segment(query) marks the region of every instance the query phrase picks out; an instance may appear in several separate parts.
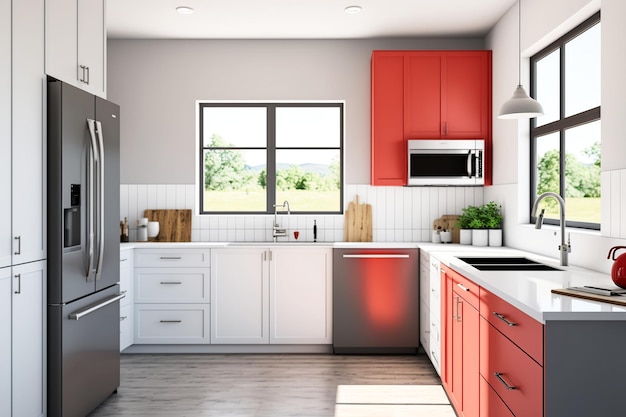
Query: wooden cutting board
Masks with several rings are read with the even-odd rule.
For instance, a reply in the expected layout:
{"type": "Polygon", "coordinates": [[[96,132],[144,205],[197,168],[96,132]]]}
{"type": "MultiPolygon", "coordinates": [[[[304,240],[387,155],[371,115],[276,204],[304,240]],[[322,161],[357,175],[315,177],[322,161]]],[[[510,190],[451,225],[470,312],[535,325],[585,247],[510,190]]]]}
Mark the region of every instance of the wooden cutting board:
{"type": "Polygon", "coordinates": [[[149,241],[162,242],[191,242],[191,226],[192,218],[190,209],[176,210],[161,210],[145,209],[143,215],[151,221],[155,221],[159,222],[159,233],[156,238],[150,238],[149,241]]]}
{"type": "Polygon", "coordinates": [[[344,215],[345,219],[344,234],[344,240],[347,242],[370,242],[373,240],[372,221],[372,206],[369,204],[360,204],[358,194],[354,201],[349,203],[348,207],[344,215]]]}
{"type": "Polygon", "coordinates": [[[566,288],[562,289],[554,289],[550,291],[556,294],[565,295],[577,298],[603,302],[622,306],[626,306],[626,296],[608,296],[593,294],[585,292],[578,291],[566,288]]]}

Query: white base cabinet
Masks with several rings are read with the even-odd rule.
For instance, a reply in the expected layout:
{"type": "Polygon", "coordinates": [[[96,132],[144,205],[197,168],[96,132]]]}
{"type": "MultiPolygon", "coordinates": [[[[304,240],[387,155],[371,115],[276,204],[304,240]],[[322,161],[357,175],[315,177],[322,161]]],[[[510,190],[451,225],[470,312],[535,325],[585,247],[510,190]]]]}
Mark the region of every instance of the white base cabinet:
{"type": "Polygon", "coordinates": [[[441,374],[441,348],[440,337],[441,333],[440,316],[441,304],[440,300],[441,294],[440,265],[440,261],[430,254],[422,249],[420,249],[420,342],[438,374],[441,374]]]}
{"type": "Polygon", "coordinates": [[[211,344],[332,344],[332,250],[325,248],[283,248],[241,247],[237,248],[216,249],[212,250],[211,287],[211,344]]]}
{"type": "Polygon", "coordinates": [[[279,248],[271,250],[270,277],[269,283],[270,289],[270,344],[331,344],[332,337],[332,251],[324,249],[279,248]]]}
{"type": "Polygon", "coordinates": [[[120,302],[120,352],[133,344],[134,333],[133,306],[133,285],[134,263],[134,253],[132,248],[122,248],[120,251],[120,291],[126,295],[120,302]]]}
{"type": "Polygon", "coordinates": [[[11,309],[12,299],[11,267],[0,269],[0,388],[0,416],[11,416],[12,379],[11,375],[12,359],[12,346],[11,331],[12,313],[11,309]]]}
{"type": "Polygon", "coordinates": [[[210,249],[135,249],[134,289],[134,335],[133,342],[137,344],[205,344],[210,342],[210,318],[210,249]]]}
{"type": "Polygon", "coordinates": [[[46,414],[46,324],[46,261],[41,261],[21,265],[13,267],[11,279],[12,283],[12,353],[12,416],[17,417],[29,417],[42,416],[46,414]]]}

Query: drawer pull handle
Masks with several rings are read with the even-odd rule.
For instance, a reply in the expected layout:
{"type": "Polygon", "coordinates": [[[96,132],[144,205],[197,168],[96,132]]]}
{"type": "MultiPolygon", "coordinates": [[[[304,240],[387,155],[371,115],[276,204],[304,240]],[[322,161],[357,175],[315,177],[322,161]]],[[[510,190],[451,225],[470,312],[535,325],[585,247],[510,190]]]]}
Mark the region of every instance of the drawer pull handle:
{"type": "Polygon", "coordinates": [[[456,285],[464,291],[468,292],[471,290],[460,283],[456,283],[458,284],[456,285]]]}
{"type": "Polygon", "coordinates": [[[183,258],[180,256],[161,256],[160,259],[163,260],[180,260],[183,258]]]}
{"type": "Polygon", "coordinates": [[[127,319],[129,317],[125,316],[121,316],[120,319],[120,321],[123,321],[127,319]]]}
{"type": "Polygon", "coordinates": [[[181,282],[166,281],[162,281],[161,283],[160,281],[160,284],[165,285],[180,285],[183,283],[181,282]]]}
{"type": "Polygon", "coordinates": [[[127,258],[122,258],[124,259],[120,259],[120,262],[124,262],[128,260],[127,258]]]}
{"type": "Polygon", "coordinates": [[[518,388],[515,386],[509,385],[502,377],[503,374],[498,372],[495,372],[494,374],[501,382],[506,388],[508,390],[515,390],[518,388]]]}
{"type": "Polygon", "coordinates": [[[161,323],[180,323],[183,321],[181,320],[160,320],[161,323]]]}
{"type": "Polygon", "coordinates": [[[512,322],[506,319],[507,318],[503,315],[494,311],[493,314],[501,320],[505,322],[508,326],[516,326],[517,324],[516,322],[512,322]]]}

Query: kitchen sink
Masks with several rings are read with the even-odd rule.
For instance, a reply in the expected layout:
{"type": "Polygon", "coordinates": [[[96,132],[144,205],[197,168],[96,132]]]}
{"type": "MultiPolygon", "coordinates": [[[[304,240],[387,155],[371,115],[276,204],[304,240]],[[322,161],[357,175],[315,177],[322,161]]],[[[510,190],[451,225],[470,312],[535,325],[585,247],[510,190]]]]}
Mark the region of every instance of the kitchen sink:
{"type": "Polygon", "coordinates": [[[484,271],[561,271],[560,269],[547,265],[538,263],[536,264],[510,265],[484,264],[478,264],[470,265],[479,270],[484,271]]]}
{"type": "Polygon", "coordinates": [[[478,264],[490,264],[507,265],[511,264],[515,265],[526,264],[538,264],[538,262],[524,257],[459,257],[459,259],[469,264],[475,265],[478,264]]]}
{"type": "Polygon", "coordinates": [[[468,264],[481,271],[561,271],[560,269],[523,257],[459,257],[458,259],[468,264]]]}

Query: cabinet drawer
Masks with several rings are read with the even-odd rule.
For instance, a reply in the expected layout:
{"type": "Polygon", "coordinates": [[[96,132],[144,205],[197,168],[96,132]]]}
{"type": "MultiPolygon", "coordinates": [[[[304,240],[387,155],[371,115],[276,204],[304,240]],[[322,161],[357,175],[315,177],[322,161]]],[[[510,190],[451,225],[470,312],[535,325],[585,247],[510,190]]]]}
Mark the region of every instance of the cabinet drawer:
{"type": "Polygon", "coordinates": [[[480,417],[515,417],[499,396],[495,392],[482,376],[480,379],[480,417]]]}
{"type": "Polygon", "coordinates": [[[132,305],[125,305],[120,308],[120,351],[124,350],[124,349],[133,344],[133,326],[132,309],[132,305]]]}
{"type": "Polygon", "coordinates": [[[210,302],[210,268],[183,268],[179,269],[169,268],[137,268],[135,274],[135,303],[179,303],[183,302],[200,303],[206,303],[210,302]]]}
{"type": "Polygon", "coordinates": [[[480,318],[480,373],[513,413],[517,417],[534,417],[543,415],[543,368],[517,346],[504,336],[485,319],[480,318]]]}
{"type": "Polygon", "coordinates": [[[479,286],[452,269],[448,267],[441,267],[441,273],[447,274],[452,280],[452,289],[456,292],[473,307],[477,310],[479,310],[479,286]]]}
{"type": "Polygon", "coordinates": [[[161,268],[166,267],[210,267],[210,250],[200,249],[169,249],[165,250],[157,249],[137,249],[135,252],[135,267],[157,267],[161,268]]]}
{"type": "Polygon", "coordinates": [[[134,342],[138,344],[169,344],[173,343],[190,344],[209,343],[210,338],[209,325],[209,305],[197,304],[173,304],[167,305],[157,304],[153,305],[147,304],[135,305],[135,335],[134,342]]]}
{"type": "Polygon", "coordinates": [[[541,365],[543,364],[544,327],[541,323],[537,321],[502,299],[487,291],[481,288],[480,293],[481,300],[480,311],[481,315],[503,334],[511,340],[541,365]]]}
{"type": "Polygon", "coordinates": [[[420,296],[421,302],[425,303],[426,305],[430,305],[430,279],[429,270],[427,269],[420,268],[420,274],[419,278],[420,288],[420,296]]]}

